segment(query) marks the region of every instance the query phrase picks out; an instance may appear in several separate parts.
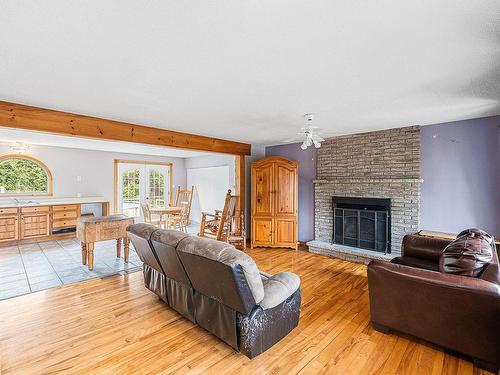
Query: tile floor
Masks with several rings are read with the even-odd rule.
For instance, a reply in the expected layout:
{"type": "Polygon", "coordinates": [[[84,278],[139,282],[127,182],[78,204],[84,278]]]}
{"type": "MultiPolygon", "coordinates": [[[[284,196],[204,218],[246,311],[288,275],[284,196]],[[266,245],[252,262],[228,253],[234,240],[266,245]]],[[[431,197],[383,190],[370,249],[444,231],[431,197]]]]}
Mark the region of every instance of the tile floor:
{"type": "Polygon", "coordinates": [[[94,270],[90,272],[87,267],[81,264],[81,252],[80,243],[74,237],[55,241],[40,242],[7,247],[0,247],[0,300],[5,299],[62,285],[98,277],[102,277],[122,272],[133,272],[141,269],[142,263],[131,245],[128,264],[121,258],[116,258],[116,241],[106,241],[95,243],[94,270]]]}

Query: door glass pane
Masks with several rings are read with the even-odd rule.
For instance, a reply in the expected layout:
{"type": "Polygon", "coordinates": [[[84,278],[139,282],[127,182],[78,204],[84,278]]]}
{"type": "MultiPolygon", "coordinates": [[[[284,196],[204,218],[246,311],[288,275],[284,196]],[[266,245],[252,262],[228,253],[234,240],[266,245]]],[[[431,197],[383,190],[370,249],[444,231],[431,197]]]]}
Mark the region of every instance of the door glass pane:
{"type": "Polygon", "coordinates": [[[148,202],[150,207],[153,208],[164,207],[168,205],[166,201],[165,180],[165,174],[161,170],[155,169],[149,169],[149,181],[148,202]]]}
{"type": "Polygon", "coordinates": [[[140,169],[134,169],[122,173],[121,177],[122,191],[122,213],[128,216],[132,217],[136,217],[140,216],[140,169]]]}

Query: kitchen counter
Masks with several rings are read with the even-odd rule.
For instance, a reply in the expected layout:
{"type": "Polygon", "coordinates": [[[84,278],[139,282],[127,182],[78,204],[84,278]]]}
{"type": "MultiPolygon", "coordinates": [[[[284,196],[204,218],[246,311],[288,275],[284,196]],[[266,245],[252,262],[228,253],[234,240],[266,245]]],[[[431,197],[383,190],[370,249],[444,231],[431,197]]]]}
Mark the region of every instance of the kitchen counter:
{"type": "Polygon", "coordinates": [[[20,197],[18,198],[21,204],[16,204],[12,198],[0,200],[0,208],[7,208],[30,207],[53,205],[82,204],[99,203],[105,203],[109,201],[101,196],[93,196],[91,197],[67,197],[53,198],[45,197],[41,198],[31,197],[20,197]]]}

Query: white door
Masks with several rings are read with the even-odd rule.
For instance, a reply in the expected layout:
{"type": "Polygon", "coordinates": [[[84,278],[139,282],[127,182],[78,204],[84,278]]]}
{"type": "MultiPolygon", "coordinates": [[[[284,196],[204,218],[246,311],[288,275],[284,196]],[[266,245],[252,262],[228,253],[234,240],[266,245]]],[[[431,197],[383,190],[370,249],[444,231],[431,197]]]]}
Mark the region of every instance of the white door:
{"type": "Polygon", "coordinates": [[[144,164],[120,162],[118,165],[117,206],[117,211],[131,217],[138,218],[142,216],[141,208],[141,204],[147,204],[152,208],[164,207],[170,204],[171,187],[170,184],[170,166],[158,164],[144,164]]]}

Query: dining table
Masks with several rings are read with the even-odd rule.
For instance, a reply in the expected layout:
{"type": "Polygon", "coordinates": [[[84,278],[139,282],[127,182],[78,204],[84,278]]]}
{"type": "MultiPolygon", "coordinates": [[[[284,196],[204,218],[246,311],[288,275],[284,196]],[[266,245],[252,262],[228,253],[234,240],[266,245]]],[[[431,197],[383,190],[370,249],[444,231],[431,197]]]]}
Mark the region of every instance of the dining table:
{"type": "MultiPolygon", "coordinates": [[[[164,222],[164,215],[165,217],[166,215],[168,220],[168,216],[170,216],[180,215],[182,211],[182,207],[172,206],[168,206],[166,207],[162,207],[150,208],[151,215],[152,214],[159,215],[160,221],[160,222],[164,222]]],[[[166,219],[165,222],[167,222],[167,220],[166,219]]]]}

